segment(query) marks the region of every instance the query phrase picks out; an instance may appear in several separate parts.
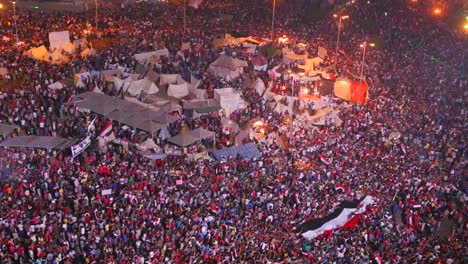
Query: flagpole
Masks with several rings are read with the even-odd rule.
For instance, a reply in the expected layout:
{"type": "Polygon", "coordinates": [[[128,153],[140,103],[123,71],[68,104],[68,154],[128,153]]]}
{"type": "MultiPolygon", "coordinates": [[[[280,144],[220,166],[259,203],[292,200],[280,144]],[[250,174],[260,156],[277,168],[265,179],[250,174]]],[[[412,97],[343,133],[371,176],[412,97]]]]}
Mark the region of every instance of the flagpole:
{"type": "Polygon", "coordinates": [[[273,43],[274,28],[275,12],[276,0],[273,0],[272,18],[271,33],[271,39],[273,43]]]}
{"type": "Polygon", "coordinates": [[[184,0],[184,35],[186,32],[186,14],[187,4],[187,0],[184,0]]]}
{"type": "Polygon", "coordinates": [[[98,28],[98,0],[95,0],[95,22],[96,32],[96,36],[97,38],[98,28]]]}

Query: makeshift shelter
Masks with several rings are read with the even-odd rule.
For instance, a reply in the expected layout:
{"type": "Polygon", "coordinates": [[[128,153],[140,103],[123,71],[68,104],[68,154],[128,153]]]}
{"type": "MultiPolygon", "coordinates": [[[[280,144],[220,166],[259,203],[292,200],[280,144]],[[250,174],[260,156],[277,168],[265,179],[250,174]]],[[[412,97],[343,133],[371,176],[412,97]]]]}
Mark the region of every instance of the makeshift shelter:
{"type": "Polygon", "coordinates": [[[268,66],[268,62],[264,55],[260,53],[259,53],[253,58],[252,62],[254,66],[254,70],[259,71],[266,71],[268,66]]]}
{"type": "Polygon", "coordinates": [[[14,130],[18,128],[17,126],[13,125],[4,124],[0,124],[0,135],[2,138],[6,138],[6,137],[14,132],[14,130]]]}
{"type": "Polygon", "coordinates": [[[5,147],[23,147],[32,148],[53,149],[62,150],[72,145],[76,140],[58,137],[50,136],[18,136],[16,137],[8,138],[0,143],[0,146],[5,147]]]}
{"type": "Polygon", "coordinates": [[[40,45],[42,46],[36,48],[32,48],[26,52],[32,58],[38,60],[45,61],[49,61],[49,54],[47,49],[44,45],[40,45]]]}
{"type": "Polygon", "coordinates": [[[212,137],[214,137],[216,133],[202,128],[196,128],[198,129],[183,132],[173,137],[168,139],[168,142],[172,143],[181,147],[185,147],[191,145],[200,140],[212,137]]]}
{"type": "Polygon", "coordinates": [[[211,152],[215,159],[219,161],[225,159],[231,158],[235,158],[239,156],[244,159],[249,159],[247,160],[253,159],[260,158],[261,154],[257,147],[254,143],[250,143],[246,144],[222,149],[211,152]]]}
{"type": "Polygon", "coordinates": [[[156,94],[159,90],[157,86],[151,81],[147,79],[140,79],[142,80],[132,81],[134,80],[128,81],[129,82],[125,81],[124,87],[125,87],[124,91],[128,92],[130,95],[138,97],[143,92],[146,94],[156,94]]]}
{"type": "Polygon", "coordinates": [[[170,84],[167,91],[167,95],[170,96],[177,98],[181,98],[187,96],[189,93],[189,91],[187,83],[183,83],[181,84],[170,84]]]}
{"type": "Polygon", "coordinates": [[[215,61],[211,63],[208,70],[214,74],[215,76],[220,77],[228,81],[239,77],[243,72],[243,67],[247,67],[247,62],[224,54],[218,57],[215,61]]]}
{"type": "Polygon", "coordinates": [[[54,52],[50,54],[51,61],[53,64],[57,64],[57,65],[66,63],[70,62],[70,58],[69,58],[61,53],[59,50],[55,50],[54,52]]]}
{"type": "Polygon", "coordinates": [[[179,74],[162,74],[159,76],[160,80],[159,85],[161,86],[171,84],[176,84],[178,81],[178,79],[180,83],[182,78],[179,74]]]}
{"type": "Polygon", "coordinates": [[[70,42],[67,44],[62,46],[61,49],[67,53],[70,54],[74,54],[75,52],[75,46],[70,42]]]}
{"type": "Polygon", "coordinates": [[[241,96],[240,92],[237,91],[232,88],[225,88],[221,89],[215,89],[214,92],[214,98],[219,104],[222,108],[231,110],[232,111],[239,109],[241,102],[241,96]]]}
{"type": "Polygon", "coordinates": [[[61,47],[70,43],[70,35],[68,30],[66,31],[55,32],[51,32],[50,31],[49,36],[50,49],[54,51],[55,50],[59,50],[61,47]]]}

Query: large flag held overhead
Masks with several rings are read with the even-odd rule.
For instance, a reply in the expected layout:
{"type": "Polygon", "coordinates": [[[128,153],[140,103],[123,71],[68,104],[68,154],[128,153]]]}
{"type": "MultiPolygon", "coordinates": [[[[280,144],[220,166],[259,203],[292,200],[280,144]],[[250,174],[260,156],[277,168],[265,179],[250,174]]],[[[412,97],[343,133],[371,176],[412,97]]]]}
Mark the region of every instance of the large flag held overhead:
{"type": "Polygon", "coordinates": [[[359,215],[365,212],[367,206],[374,203],[374,198],[371,196],[365,196],[358,200],[348,201],[343,201],[337,209],[332,213],[324,217],[320,218],[316,218],[308,221],[302,224],[298,229],[301,233],[304,238],[311,240],[325,233],[329,233],[339,228],[352,228],[356,226],[359,219],[359,215]]]}

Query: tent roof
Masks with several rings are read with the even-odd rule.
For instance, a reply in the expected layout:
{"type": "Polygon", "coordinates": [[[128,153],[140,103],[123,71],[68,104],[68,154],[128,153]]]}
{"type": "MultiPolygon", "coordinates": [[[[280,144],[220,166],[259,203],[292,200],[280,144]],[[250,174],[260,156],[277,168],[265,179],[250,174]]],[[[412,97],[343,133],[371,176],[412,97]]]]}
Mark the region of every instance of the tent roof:
{"type": "Polygon", "coordinates": [[[239,155],[244,159],[250,159],[262,157],[260,152],[256,146],[255,143],[248,143],[248,144],[237,146],[232,147],[214,151],[212,153],[215,158],[215,159],[220,160],[224,157],[230,157],[234,158],[238,155],[239,155]]]}
{"type": "Polygon", "coordinates": [[[55,149],[62,150],[70,146],[74,143],[74,140],[59,137],[47,136],[19,136],[17,137],[9,138],[0,143],[0,146],[7,147],[27,147],[34,148],[55,149]]]}
{"type": "Polygon", "coordinates": [[[179,146],[184,147],[191,145],[196,142],[202,139],[214,136],[215,133],[211,131],[201,128],[197,128],[197,129],[181,133],[167,140],[170,142],[174,144],[179,146]]]}
{"type": "Polygon", "coordinates": [[[18,128],[17,126],[13,125],[4,124],[0,124],[0,135],[5,137],[7,135],[11,133],[17,128],[18,128]]]}
{"type": "Polygon", "coordinates": [[[244,67],[246,66],[246,62],[230,56],[223,54],[222,53],[212,64],[211,62],[210,67],[219,67],[226,68],[232,71],[234,71],[238,69],[239,68],[244,67]]]}

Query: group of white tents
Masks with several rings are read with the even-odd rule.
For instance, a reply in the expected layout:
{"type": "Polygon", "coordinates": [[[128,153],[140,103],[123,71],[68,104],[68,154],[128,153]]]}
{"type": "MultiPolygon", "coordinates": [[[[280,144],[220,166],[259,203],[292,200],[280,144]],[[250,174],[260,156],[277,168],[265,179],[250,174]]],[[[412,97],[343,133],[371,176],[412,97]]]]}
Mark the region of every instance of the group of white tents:
{"type": "Polygon", "coordinates": [[[83,57],[94,55],[96,54],[96,50],[88,47],[88,41],[84,38],[71,41],[68,31],[62,31],[58,32],[50,32],[49,37],[50,48],[48,49],[43,45],[29,49],[22,54],[37,60],[49,62],[55,64],[63,64],[70,63],[72,57],[78,52],[82,58],[83,57]]]}

